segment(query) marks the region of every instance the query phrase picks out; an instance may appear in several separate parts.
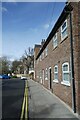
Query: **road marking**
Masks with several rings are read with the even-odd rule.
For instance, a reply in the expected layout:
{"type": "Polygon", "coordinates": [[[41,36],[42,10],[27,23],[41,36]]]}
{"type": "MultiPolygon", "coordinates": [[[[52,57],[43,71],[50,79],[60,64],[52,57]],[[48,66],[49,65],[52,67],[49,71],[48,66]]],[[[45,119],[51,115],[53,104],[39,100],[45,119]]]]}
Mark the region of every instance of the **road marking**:
{"type": "Polygon", "coordinates": [[[25,106],[25,94],[24,92],[24,97],[22,107],[21,115],[20,120],[24,119],[23,118],[25,106]]]}
{"type": "Polygon", "coordinates": [[[28,117],[28,113],[27,115],[28,111],[28,91],[27,84],[27,80],[26,82],[26,86],[25,95],[26,99],[25,104],[25,117],[27,120],[28,117]]]}
{"type": "Polygon", "coordinates": [[[27,115],[28,110],[28,106],[27,101],[28,103],[27,98],[27,89],[26,87],[25,98],[26,96],[25,107],[25,118],[28,118],[28,113],[27,115]]]}
{"type": "Polygon", "coordinates": [[[28,116],[27,112],[28,114],[28,93],[27,84],[27,80],[26,82],[24,94],[24,97],[22,107],[21,115],[20,120],[22,120],[24,116],[24,112],[25,114],[25,120],[27,120],[28,116]]]}

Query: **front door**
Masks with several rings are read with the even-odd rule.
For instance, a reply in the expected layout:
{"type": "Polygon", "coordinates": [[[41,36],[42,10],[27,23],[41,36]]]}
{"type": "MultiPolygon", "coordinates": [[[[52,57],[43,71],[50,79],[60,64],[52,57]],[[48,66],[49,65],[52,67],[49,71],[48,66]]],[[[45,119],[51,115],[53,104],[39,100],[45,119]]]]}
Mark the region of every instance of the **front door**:
{"type": "Polygon", "coordinates": [[[52,88],[52,80],[51,77],[52,79],[51,72],[51,68],[49,68],[49,85],[51,90],[52,88]]]}

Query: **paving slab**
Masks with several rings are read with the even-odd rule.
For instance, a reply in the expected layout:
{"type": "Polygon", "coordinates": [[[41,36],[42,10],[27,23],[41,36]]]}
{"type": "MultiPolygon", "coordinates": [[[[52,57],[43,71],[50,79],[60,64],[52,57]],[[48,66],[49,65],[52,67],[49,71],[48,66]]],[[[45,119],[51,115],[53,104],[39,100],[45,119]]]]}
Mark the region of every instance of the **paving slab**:
{"type": "Polygon", "coordinates": [[[79,120],[76,115],[72,112],[71,111],[71,110],[67,108],[69,107],[65,107],[68,105],[62,104],[64,103],[60,101],[55,95],[51,93],[40,84],[30,79],[28,81],[28,88],[29,104],[28,108],[29,112],[29,118],[67,118],[72,119],[79,120]]]}

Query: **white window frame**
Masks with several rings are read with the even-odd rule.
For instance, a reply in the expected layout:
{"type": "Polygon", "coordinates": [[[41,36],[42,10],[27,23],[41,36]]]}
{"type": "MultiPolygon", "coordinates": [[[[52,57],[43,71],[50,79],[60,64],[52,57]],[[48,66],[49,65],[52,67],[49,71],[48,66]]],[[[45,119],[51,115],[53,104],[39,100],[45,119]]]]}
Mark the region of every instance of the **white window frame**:
{"type": "Polygon", "coordinates": [[[37,65],[39,62],[39,57],[37,60],[37,65]]]}
{"type": "Polygon", "coordinates": [[[37,70],[37,78],[39,78],[39,72],[37,70]]]}
{"type": "Polygon", "coordinates": [[[42,85],[42,70],[40,70],[40,82],[42,85]]]}
{"type": "Polygon", "coordinates": [[[48,54],[48,47],[46,47],[45,50],[45,56],[49,55],[48,54]]]}
{"type": "Polygon", "coordinates": [[[58,44],[58,41],[57,41],[57,33],[55,33],[55,35],[53,36],[53,48],[56,48],[58,44]],[[57,43],[56,45],[55,43],[57,43]],[[56,36],[56,37],[55,37],[56,36]],[[57,41],[57,42],[56,42],[57,41]]]}
{"type": "Polygon", "coordinates": [[[45,73],[45,80],[48,80],[48,68],[46,68],[45,73]]]}
{"type": "Polygon", "coordinates": [[[66,28],[67,30],[67,19],[66,19],[61,26],[61,40],[63,40],[68,36],[68,32],[63,38],[62,34],[65,30],[66,28]],[[66,21],[66,26],[63,30],[62,27],[63,26],[66,21]]]}
{"type": "Polygon", "coordinates": [[[55,79],[55,75],[56,73],[58,77],[58,65],[55,65],[54,68],[54,78],[53,82],[54,82],[58,83],[58,79],[55,79]],[[55,72],[55,68],[57,68],[57,72],[55,72]]]}
{"type": "Polygon", "coordinates": [[[40,62],[42,59],[41,54],[40,56],[40,62]]]}
{"type": "Polygon", "coordinates": [[[42,53],[42,59],[44,59],[44,50],[42,53]]]}
{"type": "Polygon", "coordinates": [[[69,81],[64,80],[64,73],[68,73],[69,75],[69,64],[70,63],[66,62],[62,64],[62,80],[61,84],[65,85],[70,86],[70,75],[69,77],[69,81]],[[68,70],[67,71],[63,71],[63,67],[66,65],[68,65],[68,70]]]}

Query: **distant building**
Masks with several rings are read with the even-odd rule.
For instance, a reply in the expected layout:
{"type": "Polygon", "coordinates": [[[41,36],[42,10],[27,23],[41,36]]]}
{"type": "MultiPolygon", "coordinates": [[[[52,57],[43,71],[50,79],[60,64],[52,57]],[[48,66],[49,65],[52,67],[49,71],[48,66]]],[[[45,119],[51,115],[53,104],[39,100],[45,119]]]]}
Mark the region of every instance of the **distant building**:
{"type": "Polygon", "coordinates": [[[76,111],[79,115],[80,113],[80,2],[74,2],[70,3],[67,3],[64,8],[62,12],[52,30],[48,37],[43,45],[35,45],[34,52],[34,70],[35,72],[34,77],[35,81],[36,81],[42,84],[48,89],[50,90],[57,96],[72,108],[75,113],[76,111]]]}

